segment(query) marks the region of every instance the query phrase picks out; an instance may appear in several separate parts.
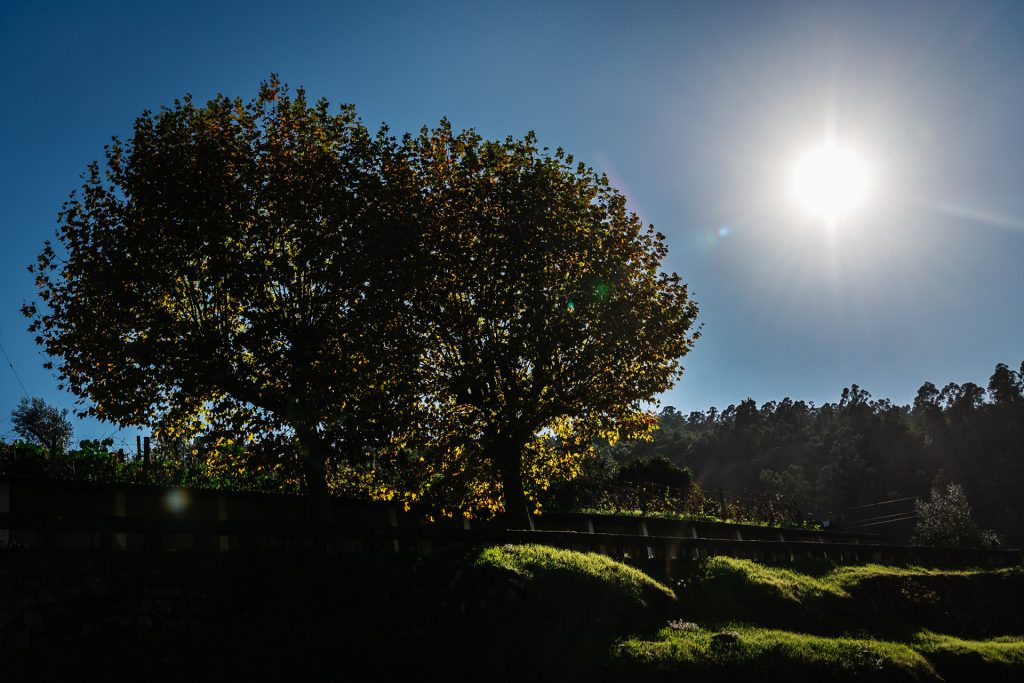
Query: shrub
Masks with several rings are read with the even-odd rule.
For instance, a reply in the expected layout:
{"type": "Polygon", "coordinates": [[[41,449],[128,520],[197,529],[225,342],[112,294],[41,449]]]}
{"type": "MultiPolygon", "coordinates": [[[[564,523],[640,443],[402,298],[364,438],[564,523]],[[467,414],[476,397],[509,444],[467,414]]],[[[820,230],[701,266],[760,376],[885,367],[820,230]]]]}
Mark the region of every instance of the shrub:
{"type": "Polygon", "coordinates": [[[944,489],[932,488],[930,500],[915,502],[915,511],[919,517],[914,533],[913,541],[919,545],[961,548],[968,547],[995,547],[1001,543],[994,531],[979,529],[973,520],[971,514],[971,508],[961,485],[951,482],[944,489]]]}

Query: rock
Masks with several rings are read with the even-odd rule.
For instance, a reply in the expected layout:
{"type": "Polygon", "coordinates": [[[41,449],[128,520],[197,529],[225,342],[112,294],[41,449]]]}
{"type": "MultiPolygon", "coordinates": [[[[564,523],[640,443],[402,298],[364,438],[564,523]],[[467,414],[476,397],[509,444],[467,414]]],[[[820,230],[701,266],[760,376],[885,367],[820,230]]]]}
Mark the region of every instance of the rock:
{"type": "Polygon", "coordinates": [[[712,647],[719,648],[724,647],[738,643],[741,639],[739,633],[735,631],[723,631],[713,635],[711,638],[711,643],[712,647]]]}

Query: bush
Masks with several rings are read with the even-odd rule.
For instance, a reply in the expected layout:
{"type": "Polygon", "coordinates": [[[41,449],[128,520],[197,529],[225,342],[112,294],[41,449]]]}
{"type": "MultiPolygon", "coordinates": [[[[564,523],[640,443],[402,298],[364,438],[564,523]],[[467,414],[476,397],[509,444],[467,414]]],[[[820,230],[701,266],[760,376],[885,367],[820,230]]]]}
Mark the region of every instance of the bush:
{"type": "Polygon", "coordinates": [[[174,452],[158,440],[148,461],[131,455],[122,450],[112,450],[113,440],[81,440],[78,448],[56,453],[42,446],[22,441],[6,444],[0,441],[0,475],[43,478],[72,481],[145,484],[238,491],[295,492],[298,483],[287,476],[287,472],[280,464],[261,459],[258,454],[235,447],[230,452],[197,450],[194,443],[184,453],[174,452]]]}
{"type": "Polygon", "coordinates": [[[945,489],[933,488],[929,500],[915,502],[915,511],[919,517],[914,533],[913,541],[918,544],[928,546],[961,548],[972,547],[996,547],[1001,543],[994,531],[978,529],[971,516],[971,508],[961,485],[951,482],[945,489]]]}

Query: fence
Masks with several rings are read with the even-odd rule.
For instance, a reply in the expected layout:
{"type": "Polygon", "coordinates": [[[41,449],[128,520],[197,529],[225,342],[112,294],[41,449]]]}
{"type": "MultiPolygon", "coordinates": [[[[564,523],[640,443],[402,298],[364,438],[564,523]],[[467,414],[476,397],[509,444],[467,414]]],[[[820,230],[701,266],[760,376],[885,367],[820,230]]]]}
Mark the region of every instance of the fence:
{"type": "Polygon", "coordinates": [[[423,511],[386,503],[333,499],[331,522],[322,522],[310,517],[307,500],[301,496],[213,491],[9,478],[0,480],[0,544],[24,547],[129,550],[192,550],[201,551],[318,549],[339,552],[430,552],[434,547],[503,543],[541,543],[558,547],[594,551],[640,563],[680,561],[710,555],[726,555],[770,562],[786,562],[809,557],[844,562],[914,563],[940,565],[1005,566],[1020,563],[1020,552],[1012,550],[922,548],[887,544],[877,535],[805,529],[786,529],[705,521],[631,517],[618,515],[551,514],[537,515],[530,530],[507,530],[479,521],[448,519],[424,525],[423,511]]]}

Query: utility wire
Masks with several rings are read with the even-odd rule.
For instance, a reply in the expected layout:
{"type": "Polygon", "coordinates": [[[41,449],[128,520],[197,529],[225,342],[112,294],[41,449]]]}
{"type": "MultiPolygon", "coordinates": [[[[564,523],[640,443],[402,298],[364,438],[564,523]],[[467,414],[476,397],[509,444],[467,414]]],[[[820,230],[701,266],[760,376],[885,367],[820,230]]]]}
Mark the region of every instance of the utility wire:
{"type": "Polygon", "coordinates": [[[920,518],[920,515],[912,514],[904,517],[882,521],[875,522],[864,524],[855,524],[847,525],[847,529],[854,530],[880,525],[898,523],[915,520],[920,518]]]}
{"type": "Polygon", "coordinates": [[[909,497],[901,498],[872,503],[834,510],[832,510],[827,513],[829,515],[867,508],[919,499],[921,496],[913,496],[909,497]]]}
{"type": "Polygon", "coordinates": [[[30,398],[26,389],[12,362],[2,344],[0,342],[0,351],[3,355],[7,362],[11,370],[18,382],[26,398],[30,398]]]}

